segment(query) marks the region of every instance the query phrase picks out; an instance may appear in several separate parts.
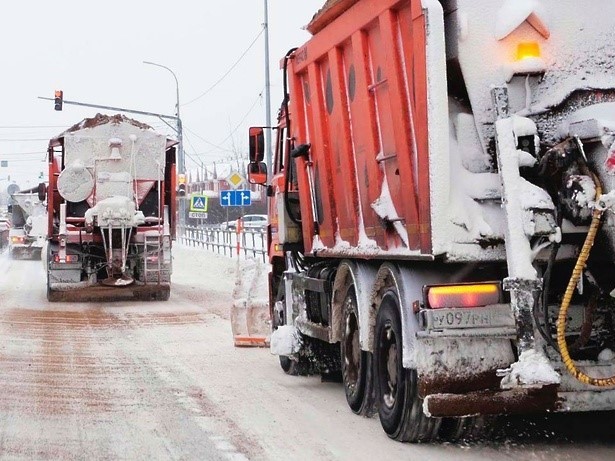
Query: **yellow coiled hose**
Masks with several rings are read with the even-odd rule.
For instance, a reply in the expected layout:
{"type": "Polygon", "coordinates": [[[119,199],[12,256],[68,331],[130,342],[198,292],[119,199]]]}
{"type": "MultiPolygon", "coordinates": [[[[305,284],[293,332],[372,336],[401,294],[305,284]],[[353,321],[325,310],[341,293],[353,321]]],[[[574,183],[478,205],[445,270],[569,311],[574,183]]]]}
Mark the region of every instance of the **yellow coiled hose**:
{"type": "MultiPolygon", "coordinates": [[[[607,378],[596,378],[588,376],[577,368],[570,356],[565,336],[565,332],[568,310],[574,291],[581,276],[592,247],[601,222],[603,211],[598,209],[594,209],[589,230],[574,268],[566,289],[559,312],[557,324],[557,342],[563,362],[571,375],[584,384],[603,387],[615,385],[615,376],[607,378]]],[[[596,199],[602,194],[602,187],[597,177],[592,173],[593,180],[596,188],[596,199]]]]}

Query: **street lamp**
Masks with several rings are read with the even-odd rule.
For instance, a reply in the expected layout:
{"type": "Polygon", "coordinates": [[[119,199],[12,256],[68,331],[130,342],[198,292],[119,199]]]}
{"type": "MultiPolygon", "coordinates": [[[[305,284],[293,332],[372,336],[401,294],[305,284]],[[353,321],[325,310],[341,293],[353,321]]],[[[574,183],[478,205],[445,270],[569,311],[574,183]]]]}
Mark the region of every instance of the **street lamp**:
{"type": "MultiPolygon", "coordinates": [[[[270,128],[271,125],[271,101],[270,74],[269,51],[269,36],[268,13],[268,0],[264,0],[264,24],[263,24],[265,35],[265,92],[266,116],[265,125],[270,128]]],[[[270,129],[265,129],[266,160],[268,171],[268,179],[271,180],[273,171],[272,160],[271,133],[270,129]]]]}
{"type": "Polygon", "coordinates": [[[144,65],[145,64],[151,65],[163,68],[170,72],[173,76],[175,80],[176,86],[176,120],[177,126],[176,130],[178,139],[178,173],[183,174],[185,173],[185,163],[183,145],[182,122],[181,124],[180,111],[179,84],[176,74],[169,68],[163,65],[156,63],[148,61],[143,61],[144,65]]]}
{"type": "MultiPolygon", "coordinates": [[[[185,163],[183,145],[182,125],[180,115],[179,83],[176,74],[169,68],[160,64],[148,61],[143,61],[143,63],[163,68],[170,72],[174,77],[176,85],[176,119],[177,127],[176,129],[178,141],[178,173],[185,176],[185,163]]],[[[184,200],[180,197],[178,206],[179,224],[182,228],[185,223],[186,213],[186,205],[184,200]]]]}

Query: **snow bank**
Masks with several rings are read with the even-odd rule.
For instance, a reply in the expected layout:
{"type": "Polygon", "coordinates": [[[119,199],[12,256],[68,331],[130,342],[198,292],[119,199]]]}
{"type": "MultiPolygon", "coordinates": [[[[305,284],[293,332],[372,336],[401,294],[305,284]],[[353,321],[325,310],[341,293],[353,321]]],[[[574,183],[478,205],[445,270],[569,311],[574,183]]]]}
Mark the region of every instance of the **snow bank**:
{"type": "Polygon", "coordinates": [[[269,271],[268,265],[259,260],[251,259],[246,260],[238,259],[236,268],[235,285],[232,296],[233,300],[231,311],[231,325],[234,336],[257,336],[268,337],[271,329],[270,322],[268,290],[268,279],[267,275],[269,271]]]}

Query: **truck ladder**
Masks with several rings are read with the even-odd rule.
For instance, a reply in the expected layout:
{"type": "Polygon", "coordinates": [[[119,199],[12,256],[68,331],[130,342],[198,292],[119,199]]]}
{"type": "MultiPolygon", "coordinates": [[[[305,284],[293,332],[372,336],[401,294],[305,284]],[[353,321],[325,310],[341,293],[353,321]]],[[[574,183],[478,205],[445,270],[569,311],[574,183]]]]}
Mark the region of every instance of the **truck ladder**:
{"type": "Polygon", "coordinates": [[[161,237],[159,233],[155,235],[144,235],[144,282],[147,284],[149,280],[148,274],[153,273],[157,273],[157,284],[161,284],[161,267],[162,263],[161,260],[162,256],[161,247],[161,237]],[[158,255],[157,256],[155,264],[151,268],[149,259],[154,254],[158,255]]]}

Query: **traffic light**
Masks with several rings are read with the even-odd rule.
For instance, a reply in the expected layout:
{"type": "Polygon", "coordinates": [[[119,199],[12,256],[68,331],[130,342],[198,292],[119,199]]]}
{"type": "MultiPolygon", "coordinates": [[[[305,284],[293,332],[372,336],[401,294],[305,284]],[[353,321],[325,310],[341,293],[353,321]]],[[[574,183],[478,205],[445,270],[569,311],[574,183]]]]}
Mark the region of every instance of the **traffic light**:
{"type": "Polygon", "coordinates": [[[56,90],[55,93],[54,105],[54,109],[57,111],[61,111],[62,110],[63,100],[63,91],[61,90],[56,90]]]}
{"type": "Polygon", "coordinates": [[[186,195],[186,175],[184,174],[179,174],[178,177],[178,188],[177,192],[178,196],[182,197],[186,195]]]}

